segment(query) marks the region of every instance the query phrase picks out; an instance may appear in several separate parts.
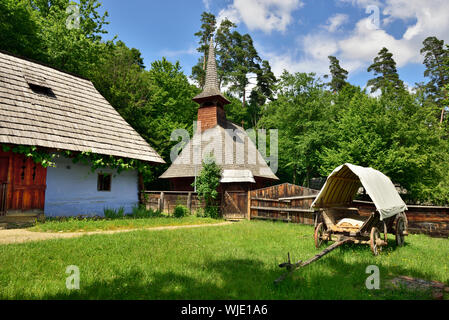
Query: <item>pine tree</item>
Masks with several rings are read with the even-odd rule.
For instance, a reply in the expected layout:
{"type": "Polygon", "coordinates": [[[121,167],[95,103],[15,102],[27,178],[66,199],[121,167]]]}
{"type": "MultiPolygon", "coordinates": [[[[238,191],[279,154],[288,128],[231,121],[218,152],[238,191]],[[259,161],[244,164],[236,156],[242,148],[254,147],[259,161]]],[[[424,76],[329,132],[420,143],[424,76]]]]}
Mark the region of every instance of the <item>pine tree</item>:
{"type": "Polygon", "coordinates": [[[379,52],[377,57],[374,58],[374,62],[368,67],[367,72],[373,72],[376,77],[377,78],[371,79],[367,82],[367,86],[371,86],[371,91],[372,93],[380,89],[384,93],[391,89],[398,90],[402,90],[405,88],[403,82],[399,78],[396,66],[396,62],[394,61],[392,53],[389,52],[387,48],[383,47],[379,52]]]}
{"type": "Polygon", "coordinates": [[[329,84],[333,92],[337,92],[341,90],[347,83],[348,71],[347,71],[340,66],[340,62],[337,58],[333,56],[329,56],[330,64],[330,71],[332,78],[331,82],[329,84]]]}
{"type": "Polygon", "coordinates": [[[201,21],[202,23],[200,31],[197,32],[193,35],[199,37],[199,46],[197,49],[197,51],[203,54],[198,63],[192,69],[192,78],[199,82],[200,88],[204,87],[206,63],[207,63],[206,59],[208,54],[210,39],[213,35],[216,30],[216,17],[211,13],[203,12],[201,16],[201,21]]]}
{"type": "Polygon", "coordinates": [[[425,85],[427,97],[439,106],[442,110],[440,121],[443,122],[445,106],[444,100],[448,93],[446,88],[449,84],[449,49],[444,49],[444,41],[440,40],[435,37],[428,37],[423,42],[423,47],[420,53],[424,55],[424,64],[426,67],[424,74],[425,77],[429,77],[430,81],[425,85]]]}

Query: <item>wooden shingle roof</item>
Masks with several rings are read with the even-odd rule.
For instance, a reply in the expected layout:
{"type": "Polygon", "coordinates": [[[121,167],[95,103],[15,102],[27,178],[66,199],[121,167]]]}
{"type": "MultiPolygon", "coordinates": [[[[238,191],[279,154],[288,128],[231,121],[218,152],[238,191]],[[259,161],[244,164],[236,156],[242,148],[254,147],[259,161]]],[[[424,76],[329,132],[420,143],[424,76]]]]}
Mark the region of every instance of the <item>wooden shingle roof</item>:
{"type": "Polygon", "coordinates": [[[166,163],[157,153],[120,115],[95,88],[91,81],[33,62],[0,52],[0,143],[37,146],[55,149],[77,151],[89,151],[100,154],[141,160],[156,163],[166,163]],[[53,95],[40,93],[30,87],[50,88],[53,95]]]}
{"type": "Polygon", "coordinates": [[[206,70],[206,75],[204,87],[202,92],[193,98],[192,100],[200,104],[204,102],[212,100],[216,100],[220,101],[223,105],[231,103],[230,101],[224,97],[220,91],[218,81],[218,77],[216,65],[215,49],[214,47],[213,38],[211,38],[209,47],[208,60],[206,70]]]}
{"type": "Polygon", "coordinates": [[[236,125],[229,121],[227,121],[225,126],[218,125],[201,133],[196,133],[193,138],[189,141],[178,156],[171,165],[160,177],[165,179],[185,177],[193,177],[199,174],[202,168],[202,161],[206,159],[212,154],[216,163],[224,170],[250,170],[253,176],[274,180],[279,180],[268,165],[256,146],[243,128],[236,125]]]}

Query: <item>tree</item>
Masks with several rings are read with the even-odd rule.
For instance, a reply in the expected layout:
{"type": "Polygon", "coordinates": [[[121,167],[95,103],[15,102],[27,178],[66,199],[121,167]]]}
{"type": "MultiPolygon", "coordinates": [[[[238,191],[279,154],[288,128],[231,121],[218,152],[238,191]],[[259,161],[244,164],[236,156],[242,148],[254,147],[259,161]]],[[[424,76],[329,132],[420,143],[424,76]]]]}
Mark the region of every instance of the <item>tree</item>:
{"type": "Polygon", "coordinates": [[[374,62],[368,67],[367,72],[374,72],[374,75],[379,77],[371,79],[366,84],[371,87],[371,91],[372,93],[380,89],[384,93],[389,90],[404,90],[404,84],[400,79],[396,67],[396,63],[393,58],[391,53],[384,47],[379,51],[378,56],[374,58],[374,62]]]}
{"type": "MultiPolygon", "coordinates": [[[[268,60],[264,63],[259,56],[254,46],[252,38],[249,34],[241,34],[233,28],[237,26],[228,19],[224,19],[217,29],[215,16],[209,13],[204,12],[201,19],[202,23],[200,31],[194,34],[199,38],[199,46],[197,50],[205,55],[192,69],[192,78],[202,87],[204,83],[205,72],[204,68],[207,61],[207,53],[210,39],[216,30],[215,42],[216,50],[217,68],[220,87],[228,84],[229,92],[234,94],[242,100],[242,107],[246,106],[247,89],[250,83],[249,76],[254,75],[258,80],[262,78],[257,74],[269,69],[264,76],[269,77],[270,70],[268,60]]],[[[261,82],[260,87],[265,86],[261,82]]]]}
{"type": "Polygon", "coordinates": [[[215,16],[211,13],[203,12],[201,16],[201,21],[202,23],[200,31],[193,34],[199,38],[199,46],[197,49],[197,51],[203,54],[198,63],[192,69],[192,78],[197,81],[201,88],[204,86],[205,78],[205,73],[210,40],[214,33],[216,29],[216,20],[215,16]]]}
{"type": "Polygon", "coordinates": [[[203,162],[202,169],[199,175],[196,179],[196,181],[191,185],[195,187],[199,198],[205,205],[205,216],[209,216],[213,218],[217,218],[219,214],[218,208],[214,205],[214,201],[217,199],[218,193],[217,189],[220,183],[221,175],[221,168],[217,165],[212,157],[207,157],[203,162]]]}
{"type": "Polygon", "coordinates": [[[43,49],[41,46],[41,35],[39,31],[39,16],[37,11],[31,9],[28,0],[4,0],[0,2],[0,47],[1,49],[9,52],[38,60],[43,59],[43,49]]]}
{"type": "Polygon", "coordinates": [[[330,125],[334,116],[336,107],[331,103],[332,95],[324,89],[324,83],[313,74],[299,73],[291,74],[285,71],[280,78],[277,99],[268,104],[259,125],[267,129],[278,129],[279,139],[279,170],[277,174],[282,180],[308,186],[311,178],[320,176],[320,156],[324,146],[331,142],[328,135],[330,125]]]}
{"type": "Polygon", "coordinates": [[[428,37],[423,42],[423,47],[420,52],[424,55],[424,64],[426,68],[423,75],[430,78],[429,82],[426,85],[426,91],[428,95],[428,98],[435,102],[442,109],[440,119],[440,123],[443,122],[445,106],[444,99],[447,94],[446,87],[449,83],[449,49],[444,48],[444,41],[440,40],[435,37],[428,37]]]}
{"type": "Polygon", "coordinates": [[[341,67],[339,61],[336,57],[332,56],[329,56],[330,64],[330,71],[332,78],[331,82],[329,84],[333,92],[337,92],[341,90],[347,83],[346,80],[348,76],[348,71],[347,71],[341,67]]]}
{"type": "Polygon", "coordinates": [[[338,166],[347,162],[377,169],[389,176],[393,182],[398,184],[407,190],[406,199],[415,202],[423,202],[430,201],[435,203],[449,200],[436,186],[443,180],[442,168],[447,166],[444,159],[447,159],[448,146],[442,128],[437,125],[432,106],[424,106],[419,103],[417,97],[404,90],[400,93],[390,92],[382,95],[379,99],[371,97],[361,92],[356,94],[346,102],[347,108],[339,110],[338,120],[330,127],[332,144],[325,146],[320,156],[320,172],[325,176],[338,166]]]}

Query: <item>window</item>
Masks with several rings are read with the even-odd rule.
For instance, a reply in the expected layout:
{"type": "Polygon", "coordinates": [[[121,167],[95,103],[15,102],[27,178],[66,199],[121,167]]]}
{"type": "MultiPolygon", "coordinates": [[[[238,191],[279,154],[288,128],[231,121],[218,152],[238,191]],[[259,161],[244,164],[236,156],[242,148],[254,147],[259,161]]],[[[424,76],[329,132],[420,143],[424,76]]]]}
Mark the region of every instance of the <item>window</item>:
{"type": "Polygon", "coordinates": [[[52,98],[56,98],[56,96],[52,90],[51,88],[46,87],[30,83],[28,83],[29,86],[33,92],[39,94],[47,96],[52,98]]]}
{"type": "Polygon", "coordinates": [[[98,174],[97,189],[99,191],[111,191],[111,181],[112,177],[111,174],[100,173],[98,174]]]}

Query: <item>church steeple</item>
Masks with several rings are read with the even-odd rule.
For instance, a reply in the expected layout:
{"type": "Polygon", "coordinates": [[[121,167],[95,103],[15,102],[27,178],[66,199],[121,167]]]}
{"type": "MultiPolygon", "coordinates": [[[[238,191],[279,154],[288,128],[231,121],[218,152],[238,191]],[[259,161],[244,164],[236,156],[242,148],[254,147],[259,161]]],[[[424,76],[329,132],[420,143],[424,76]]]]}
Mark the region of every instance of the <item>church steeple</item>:
{"type": "Polygon", "coordinates": [[[204,85],[203,90],[200,94],[193,98],[192,100],[198,103],[202,106],[206,103],[207,105],[213,104],[217,105],[222,107],[222,106],[230,103],[221,93],[219,88],[217,70],[216,63],[215,50],[213,41],[213,37],[211,37],[209,48],[208,59],[206,70],[206,76],[204,85]]]}

